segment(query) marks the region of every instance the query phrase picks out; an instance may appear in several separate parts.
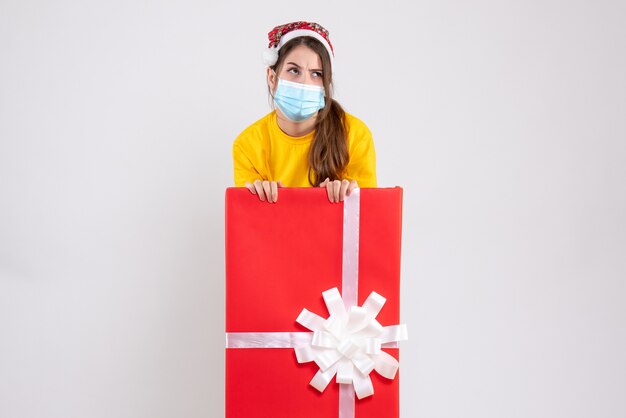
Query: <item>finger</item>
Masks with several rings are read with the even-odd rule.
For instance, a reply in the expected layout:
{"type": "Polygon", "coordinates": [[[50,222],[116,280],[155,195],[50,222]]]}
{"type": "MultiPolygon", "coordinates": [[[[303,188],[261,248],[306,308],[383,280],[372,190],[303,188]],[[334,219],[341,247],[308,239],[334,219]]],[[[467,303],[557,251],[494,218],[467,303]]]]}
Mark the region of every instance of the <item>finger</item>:
{"type": "Polygon", "coordinates": [[[333,187],[332,183],[326,182],[326,189],[328,198],[331,203],[333,202],[333,187]]]}
{"type": "Polygon", "coordinates": [[[268,202],[271,202],[271,189],[270,182],[268,181],[263,181],[262,185],[266,198],[268,202]]]}
{"type": "Polygon", "coordinates": [[[261,201],[265,201],[265,195],[263,190],[262,183],[260,180],[256,180],[254,183],[254,188],[255,186],[256,193],[261,201]]]}
{"type": "Polygon", "coordinates": [[[245,185],[245,186],[252,194],[256,194],[256,191],[254,187],[250,182],[246,182],[245,185]]]}
{"type": "Polygon", "coordinates": [[[346,179],[345,179],[341,181],[341,182],[339,194],[339,201],[344,201],[345,195],[346,197],[346,192],[351,182],[346,179]]]}
{"type": "Polygon", "coordinates": [[[351,181],[346,194],[348,196],[350,196],[351,192],[355,189],[358,188],[358,185],[356,180],[353,180],[351,181]]]}
{"type": "Polygon", "coordinates": [[[271,192],[271,201],[275,203],[277,201],[278,195],[278,186],[276,181],[272,181],[270,184],[271,192]]]}
{"type": "Polygon", "coordinates": [[[326,187],[329,181],[329,180],[328,176],[322,183],[321,182],[319,187],[326,187]]]}
{"type": "Polygon", "coordinates": [[[341,181],[337,180],[336,180],[332,182],[333,190],[333,194],[334,202],[339,202],[339,194],[341,186],[341,181]]]}
{"type": "Polygon", "coordinates": [[[278,187],[285,187],[283,183],[281,181],[277,181],[278,185],[278,187]]]}

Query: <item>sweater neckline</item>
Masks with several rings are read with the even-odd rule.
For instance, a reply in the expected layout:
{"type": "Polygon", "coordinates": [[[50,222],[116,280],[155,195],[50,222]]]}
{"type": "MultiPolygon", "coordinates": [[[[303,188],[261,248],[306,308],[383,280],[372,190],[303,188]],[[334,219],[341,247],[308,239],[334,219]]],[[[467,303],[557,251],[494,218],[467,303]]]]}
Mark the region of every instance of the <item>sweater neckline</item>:
{"type": "Polygon", "coordinates": [[[297,137],[291,136],[282,131],[277,121],[277,115],[275,109],[270,115],[270,124],[277,137],[284,141],[294,144],[305,144],[310,143],[313,139],[315,134],[315,130],[312,131],[305,135],[297,137]]]}

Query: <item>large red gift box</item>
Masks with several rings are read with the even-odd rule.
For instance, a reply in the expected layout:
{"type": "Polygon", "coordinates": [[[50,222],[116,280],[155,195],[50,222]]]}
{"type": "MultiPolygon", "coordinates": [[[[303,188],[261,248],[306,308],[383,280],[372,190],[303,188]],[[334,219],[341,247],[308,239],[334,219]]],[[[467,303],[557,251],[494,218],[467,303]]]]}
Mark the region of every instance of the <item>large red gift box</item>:
{"type": "MultiPolygon", "coordinates": [[[[344,213],[344,203],[330,203],[324,188],[280,188],[278,203],[262,202],[245,188],[228,188],[226,194],[226,335],[237,333],[303,332],[310,331],[295,321],[303,307],[325,318],[329,316],[321,293],[336,286],[342,292],[342,268],[344,213]]],[[[333,380],[322,393],[308,384],[319,369],[316,363],[298,363],[293,348],[226,348],[226,418],[329,418],[338,417],[339,385],[333,380]]],[[[374,291],[387,299],[376,319],[382,326],[399,324],[402,188],[359,189],[360,201],[358,248],[358,307],[374,291]]],[[[375,394],[355,401],[355,418],[391,418],[399,416],[399,373],[392,381],[372,372],[371,377],[375,394]]],[[[398,359],[398,348],[382,348],[387,353],[398,359]]]]}

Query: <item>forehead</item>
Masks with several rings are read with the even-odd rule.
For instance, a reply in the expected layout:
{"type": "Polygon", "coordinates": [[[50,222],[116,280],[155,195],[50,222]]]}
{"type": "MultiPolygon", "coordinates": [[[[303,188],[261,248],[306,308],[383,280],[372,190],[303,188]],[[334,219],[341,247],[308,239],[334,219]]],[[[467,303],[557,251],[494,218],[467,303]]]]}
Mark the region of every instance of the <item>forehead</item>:
{"type": "Polygon", "coordinates": [[[309,68],[322,69],[322,64],[321,59],[318,54],[311,49],[304,45],[299,45],[293,49],[287,54],[285,58],[284,63],[292,62],[297,64],[302,67],[309,68]]]}

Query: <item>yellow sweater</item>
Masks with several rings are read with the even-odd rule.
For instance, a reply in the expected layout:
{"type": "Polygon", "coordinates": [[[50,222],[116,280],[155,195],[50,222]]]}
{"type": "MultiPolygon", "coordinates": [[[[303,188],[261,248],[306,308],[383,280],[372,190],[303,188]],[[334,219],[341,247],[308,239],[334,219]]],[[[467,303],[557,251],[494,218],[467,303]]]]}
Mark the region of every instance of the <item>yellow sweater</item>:
{"type": "MultiPolygon", "coordinates": [[[[253,182],[258,179],[273,181],[281,181],[285,187],[311,187],[308,178],[308,153],[315,131],[301,137],[292,137],[284,133],[278,125],[275,110],[268,114],[244,130],[236,139],[233,144],[234,178],[236,187],[244,186],[246,182],[253,182]]],[[[376,187],[376,162],[374,145],[371,133],[367,126],[357,118],[347,113],[345,115],[348,142],[349,162],[345,170],[343,178],[357,181],[359,187],[376,187]]]]}

